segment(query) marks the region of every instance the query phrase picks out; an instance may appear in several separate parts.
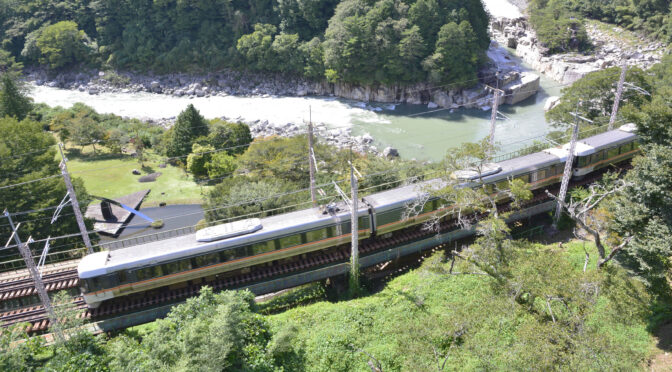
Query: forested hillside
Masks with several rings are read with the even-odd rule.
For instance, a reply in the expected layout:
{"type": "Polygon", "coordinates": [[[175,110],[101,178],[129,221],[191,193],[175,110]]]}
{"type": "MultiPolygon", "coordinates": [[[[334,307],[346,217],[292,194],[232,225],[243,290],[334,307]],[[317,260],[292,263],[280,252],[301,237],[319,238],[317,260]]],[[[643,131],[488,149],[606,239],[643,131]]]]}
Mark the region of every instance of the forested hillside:
{"type": "Polygon", "coordinates": [[[28,1],[0,0],[0,32],[3,36],[2,47],[26,65],[44,65],[54,70],[85,64],[103,65],[115,68],[156,72],[197,71],[233,68],[296,74],[318,79],[359,83],[406,83],[430,80],[443,83],[462,82],[473,79],[489,44],[487,15],[480,0],[342,0],[250,0],[246,1],[202,0],[32,0],[28,1]]]}
{"type": "Polygon", "coordinates": [[[587,18],[618,25],[628,30],[639,31],[669,43],[672,39],[672,19],[670,15],[671,5],[669,0],[531,0],[528,9],[530,20],[540,40],[548,49],[550,53],[574,51],[582,51],[590,48],[590,43],[582,19],[587,18]]]}

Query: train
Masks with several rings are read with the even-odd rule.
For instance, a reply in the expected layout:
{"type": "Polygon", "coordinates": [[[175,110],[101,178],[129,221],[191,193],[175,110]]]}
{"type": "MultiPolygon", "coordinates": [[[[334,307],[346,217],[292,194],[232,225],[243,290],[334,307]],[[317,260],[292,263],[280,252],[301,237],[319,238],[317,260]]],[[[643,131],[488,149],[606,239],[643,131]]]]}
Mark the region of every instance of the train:
{"type": "MultiPolygon", "coordinates": [[[[89,307],[95,308],[104,301],[221,275],[239,270],[244,271],[255,265],[270,265],[315,251],[325,250],[351,242],[351,211],[343,204],[336,204],[326,208],[311,208],[263,218],[252,218],[213,226],[182,236],[114,250],[97,252],[85,256],[78,265],[81,292],[89,307]]],[[[407,227],[423,223],[442,210],[449,208],[435,199],[429,199],[417,213],[408,213],[408,206],[419,198],[427,197],[429,189],[440,187],[446,182],[439,179],[432,179],[372,194],[362,198],[357,211],[359,240],[386,235],[407,227]]],[[[560,182],[569,153],[569,143],[538,152],[488,165],[487,169],[479,173],[467,170],[454,173],[465,188],[483,181],[487,187],[505,187],[510,179],[520,179],[529,184],[532,190],[543,188],[560,182]]],[[[616,129],[583,139],[577,143],[571,177],[580,178],[607,166],[623,162],[635,156],[639,150],[635,124],[628,124],[616,129]]]]}

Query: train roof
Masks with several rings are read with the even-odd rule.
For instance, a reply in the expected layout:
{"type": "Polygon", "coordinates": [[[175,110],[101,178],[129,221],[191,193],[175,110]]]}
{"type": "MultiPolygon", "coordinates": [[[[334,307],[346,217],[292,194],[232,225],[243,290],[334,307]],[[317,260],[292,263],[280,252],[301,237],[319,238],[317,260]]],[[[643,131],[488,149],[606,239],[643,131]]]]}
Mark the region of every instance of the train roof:
{"type": "Polygon", "coordinates": [[[561,156],[562,152],[545,150],[543,151],[507,160],[497,163],[500,166],[502,170],[496,174],[488,176],[483,178],[484,182],[490,182],[511,176],[513,176],[543,168],[556,163],[560,163],[565,161],[567,151],[564,151],[565,155],[563,159],[561,156]]]}
{"type": "MultiPolygon", "coordinates": [[[[164,262],[224,248],[242,246],[273,237],[279,237],[292,234],[302,230],[327,225],[339,220],[349,222],[350,214],[348,207],[339,202],[340,210],[333,215],[325,214],[318,208],[307,209],[268,217],[261,219],[262,229],[252,233],[210,242],[197,242],[195,233],[106,252],[100,252],[84,257],[78,267],[79,276],[84,279],[97,276],[116,271],[144,266],[160,262],[164,262]]],[[[359,216],[368,215],[367,206],[360,204],[359,216]]]]}
{"type": "MultiPolygon", "coordinates": [[[[596,152],[604,148],[627,142],[634,140],[637,136],[633,133],[618,129],[616,130],[608,131],[597,135],[586,138],[577,142],[577,151],[574,153],[578,156],[586,156],[596,152]]],[[[569,144],[566,145],[568,149],[569,144]]]]}
{"type": "Polygon", "coordinates": [[[423,194],[428,192],[431,189],[437,189],[446,183],[438,179],[433,179],[426,181],[420,182],[381,192],[370,195],[365,197],[364,200],[370,204],[378,212],[383,212],[392,209],[397,208],[415,200],[423,194]]]}

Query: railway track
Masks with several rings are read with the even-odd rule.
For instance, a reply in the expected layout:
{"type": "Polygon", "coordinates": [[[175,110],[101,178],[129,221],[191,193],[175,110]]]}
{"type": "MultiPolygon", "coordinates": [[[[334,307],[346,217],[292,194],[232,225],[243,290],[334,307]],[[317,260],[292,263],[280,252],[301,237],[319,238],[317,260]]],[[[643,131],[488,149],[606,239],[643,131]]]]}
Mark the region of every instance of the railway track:
{"type": "MultiPolygon", "coordinates": [[[[18,301],[10,301],[15,300],[30,296],[38,296],[32,279],[28,274],[22,277],[0,280],[0,303],[2,303],[2,310],[9,310],[13,303],[18,303],[18,301]]],[[[76,268],[68,268],[46,273],[42,276],[47,292],[53,292],[78,287],[79,281],[76,268]]]]}
{"type": "MultiPolygon", "coordinates": [[[[93,321],[149,309],[159,306],[180,302],[199,293],[201,288],[206,285],[217,291],[242,288],[252,284],[293,274],[305,272],[321,267],[349,261],[350,255],[350,248],[348,243],[325,251],[314,252],[294,261],[267,266],[263,264],[249,268],[248,272],[241,271],[234,275],[226,277],[216,277],[196,283],[190,283],[180,288],[164,288],[130,298],[123,297],[104,302],[97,309],[88,309],[81,296],[73,301],[78,309],[84,309],[82,316],[93,321]]],[[[427,231],[418,226],[413,226],[396,232],[388,238],[367,239],[360,244],[359,251],[362,257],[380,251],[435,235],[437,231],[427,231]]],[[[29,322],[28,332],[45,332],[50,325],[42,305],[27,308],[0,313],[0,323],[10,325],[22,322],[29,322]]],[[[535,190],[533,197],[524,207],[532,206],[550,200],[543,190],[535,190]]],[[[455,221],[441,223],[439,228],[440,232],[449,232],[461,228],[455,221]]],[[[579,181],[572,182],[571,187],[580,186],[595,181],[604,172],[599,172],[593,176],[579,181]]],[[[500,206],[500,212],[505,212],[511,209],[507,204],[500,206]]],[[[547,189],[552,192],[556,192],[560,185],[547,189]]],[[[56,277],[52,283],[59,283],[56,277]]],[[[22,280],[21,285],[29,286],[22,280]]],[[[480,216],[474,216],[475,221],[480,216]]]]}

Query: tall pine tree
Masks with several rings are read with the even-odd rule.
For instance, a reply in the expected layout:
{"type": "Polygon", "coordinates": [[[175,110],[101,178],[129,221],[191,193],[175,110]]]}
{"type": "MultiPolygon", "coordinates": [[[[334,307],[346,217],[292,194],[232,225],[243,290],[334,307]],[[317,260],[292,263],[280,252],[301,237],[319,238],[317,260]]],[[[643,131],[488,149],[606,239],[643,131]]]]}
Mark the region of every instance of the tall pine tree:
{"type": "Polygon", "coordinates": [[[20,120],[24,119],[32,109],[31,99],[23,95],[19,87],[9,73],[4,73],[1,78],[0,103],[0,117],[10,116],[20,120]]]}
{"type": "Polygon", "coordinates": [[[208,135],[209,131],[208,123],[205,119],[193,105],[189,104],[185,110],[180,113],[175,124],[171,129],[166,146],[166,155],[170,157],[178,157],[188,155],[191,151],[194,141],[199,137],[208,135]]]}

